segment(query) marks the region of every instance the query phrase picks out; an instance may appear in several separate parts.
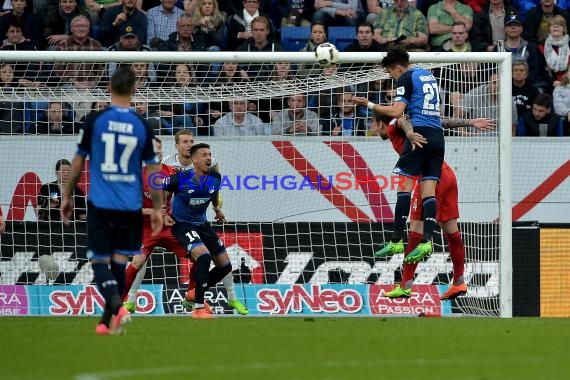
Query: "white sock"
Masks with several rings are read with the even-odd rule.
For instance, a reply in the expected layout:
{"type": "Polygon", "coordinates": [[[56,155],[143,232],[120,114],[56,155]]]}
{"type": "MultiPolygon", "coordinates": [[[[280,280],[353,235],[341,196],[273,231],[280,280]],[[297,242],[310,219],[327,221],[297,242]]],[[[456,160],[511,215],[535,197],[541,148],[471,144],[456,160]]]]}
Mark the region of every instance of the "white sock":
{"type": "Polygon", "coordinates": [[[138,272],[133,283],[129,292],[128,298],[128,302],[136,303],[136,296],[139,289],[144,278],[146,271],[147,262],[145,262],[138,272]]]}
{"type": "Polygon", "coordinates": [[[229,301],[233,301],[237,298],[236,296],[233,278],[233,273],[231,272],[224,277],[222,281],[225,288],[227,292],[228,298],[229,301]]]}

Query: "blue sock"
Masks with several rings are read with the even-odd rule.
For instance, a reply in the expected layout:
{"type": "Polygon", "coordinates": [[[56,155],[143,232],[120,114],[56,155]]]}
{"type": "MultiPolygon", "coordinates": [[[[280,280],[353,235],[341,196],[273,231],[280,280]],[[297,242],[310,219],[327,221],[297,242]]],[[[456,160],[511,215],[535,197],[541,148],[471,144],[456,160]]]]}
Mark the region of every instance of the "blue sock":
{"type": "Polygon", "coordinates": [[[407,217],[408,217],[410,211],[411,197],[411,192],[397,192],[397,200],[395,208],[395,228],[392,237],[392,242],[397,242],[403,238],[403,233],[406,228],[407,217]]]}
{"type": "Polygon", "coordinates": [[[227,274],[231,272],[232,267],[230,262],[228,262],[225,266],[219,267],[215,267],[211,270],[210,271],[208,275],[208,287],[214,286],[215,285],[223,279],[227,274]]]}
{"type": "Polygon", "coordinates": [[[120,263],[113,260],[111,260],[111,271],[117,283],[117,287],[119,295],[123,294],[124,289],[125,285],[125,275],[126,263],[120,263]]]}
{"type": "Polygon", "coordinates": [[[210,253],[206,253],[199,256],[195,264],[196,266],[196,270],[195,279],[196,283],[195,292],[195,303],[202,304],[204,303],[204,294],[208,287],[208,282],[209,270],[211,259],[210,253]]]}
{"type": "Polygon", "coordinates": [[[123,305],[117,287],[117,282],[109,268],[109,263],[96,262],[92,263],[92,267],[97,285],[100,292],[103,296],[107,305],[114,315],[117,313],[118,309],[123,305]]]}
{"type": "Polygon", "coordinates": [[[423,205],[423,217],[424,221],[423,234],[423,238],[422,242],[426,242],[432,240],[433,231],[435,227],[436,221],[436,214],[437,206],[436,197],[430,196],[423,199],[422,203],[423,205]]]}

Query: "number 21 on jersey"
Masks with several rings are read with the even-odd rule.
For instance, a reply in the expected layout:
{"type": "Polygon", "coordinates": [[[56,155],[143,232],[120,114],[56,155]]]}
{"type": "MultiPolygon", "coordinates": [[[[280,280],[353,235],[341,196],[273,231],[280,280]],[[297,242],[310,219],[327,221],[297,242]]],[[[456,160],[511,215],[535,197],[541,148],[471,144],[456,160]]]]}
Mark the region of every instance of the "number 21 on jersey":
{"type": "Polygon", "coordinates": [[[439,89],[437,83],[424,83],[422,88],[424,94],[423,109],[429,111],[439,111],[440,104],[439,95],[439,89]]]}

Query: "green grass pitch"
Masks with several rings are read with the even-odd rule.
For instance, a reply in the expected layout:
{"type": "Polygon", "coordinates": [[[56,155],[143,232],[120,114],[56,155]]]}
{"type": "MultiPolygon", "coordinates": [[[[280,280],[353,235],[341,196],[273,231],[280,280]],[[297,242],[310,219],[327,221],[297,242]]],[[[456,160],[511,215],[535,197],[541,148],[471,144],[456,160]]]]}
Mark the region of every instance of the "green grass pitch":
{"type": "Polygon", "coordinates": [[[487,318],[225,318],[195,321],[188,317],[135,317],[126,336],[95,336],[94,331],[96,319],[83,317],[43,317],[21,318],[1,317],[0,322],[0,378],[6,380],[44,380],[193,379],[333,380],[337,379],[442,380],[525,380],[570,379],[570,360],[566,354],[570,341],[570,319],[515,318],[506,320],[487,318]]]}

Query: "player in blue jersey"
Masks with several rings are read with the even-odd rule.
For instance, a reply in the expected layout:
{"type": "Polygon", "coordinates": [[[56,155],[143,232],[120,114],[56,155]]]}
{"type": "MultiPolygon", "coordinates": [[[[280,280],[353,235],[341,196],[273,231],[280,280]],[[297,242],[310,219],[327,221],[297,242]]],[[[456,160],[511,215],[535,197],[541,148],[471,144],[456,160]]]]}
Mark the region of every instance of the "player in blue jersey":
{"type": "Polygon", "coordinates": [[[165,183],[164,190],[173,193],[171,204],[171,210],[175,223],[172,228],[172,232],[176,238],[190,253],[195,262],[195,286],[193,318],[213,318],[212,314],[208,313],[204,304],[204,295],[206,290],[220,281],[233,269],[224,245],[206,219],[206,212],[210,202],[214,207],[217,222],[225,223],[225,217],[219,206],[219,199],[218,195],[221,179],[220,173],[211,168],[212,162],[212,155],[208,144],[200,143],[192,146],[189,153],[193,163],[193,170],[183,171],[169,177],[165,183]],[[211,260],[215,265],[214,269],[209,270],[211,260]]]}
{"type": "MultiPolygon", "coordinates": [[[[121,295],[124,285],[126,264],[130,255],[140,253],[142,234],[142,163],[147,163],[149,174],[160,170],[159,160],[154,150],[152,142],[154,135],[147,123],[130,108],[132,95],[135,90],[136,74],[128,67],[122,67],[113,74],[110,84],[111,96],[111,106],[89,117],[79,135],[77,152],[72,162],[68,180],[64,191],[61,209],[62,220],[68,225],[73,207],[71,195],[80,176],[87,155],[90,159],[90,175],[91,181],[88,198],[87,224],[88,228],[87,254],[91,262],[97,285],[105,300],[105,306],[102,318],[96,329],[96,333],[103,335],[124,333],[124,325],[130,321],[130,314],[123,306],[121,295]]],[[[162,228],[163,220],[161,208],[161,190],[150,190],[153,201],[153,210],[150,216],[153,233],[158,234],[162,228]]]]}
{"type": "Polygon", "coordinates": [[[413,126],[413,133],[408,134],[408,139],[393,172],[406,178],[403,189],[398,192],[395,210],[395,228],[391,240],[375,253],[376,258],[404,252],[403,236],[410,209],[411,197],[415,179],[420,179],[424,226],[422,240],[418,245],[404,260],[409,263],[415,263],[432,252],[432,236],[436,221],[436,201],[435,194],[436,186],[441,174],[445,148],[443,130],[440,114],[440,96],[438,82],[431,72],[421,67],[411,67],[409,60],[409,54],[399,46],[388,51],[381,64],[396,82],[396,94],[393,105],[385,106],[371,103],[366,98],[358,97],[352,98],[355,103],[368,108],[376,113],[397,119],[406,112],[410,118],[413,126]],[[422,138],[427,142],[423,143],[422,138]]]}

